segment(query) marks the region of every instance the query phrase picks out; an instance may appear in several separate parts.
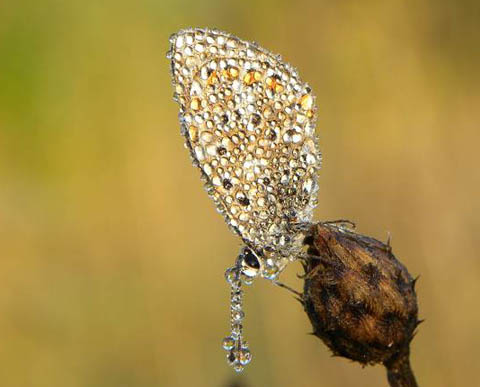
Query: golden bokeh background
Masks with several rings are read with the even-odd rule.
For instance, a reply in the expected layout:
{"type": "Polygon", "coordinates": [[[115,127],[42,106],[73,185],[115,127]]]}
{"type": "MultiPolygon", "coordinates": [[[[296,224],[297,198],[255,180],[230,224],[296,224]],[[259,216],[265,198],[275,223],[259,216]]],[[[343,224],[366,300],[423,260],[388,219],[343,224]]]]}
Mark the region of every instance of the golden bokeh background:
{"type": "MultiPolygon", "coordinates": [[[[293,63],[315,91],[319,108],[318,132],[324,157],[316,219],[348,218],[356,222],[360,232],[385,240],[390,231],[395,252],[414,275],[421,275],[418,285],[420,317],[426,319],[412,345],[412,364],[421,386],[473,386],[480,354],[479,261],[480,203],[479,143],[480,139],[480,3],[476,1],[225,1],[147,0],[127,1],[1,1],[0,5],[0,386],[67,387],[234,386],[385,386],[385,376],[382,367],[363,368],[344,359],[332,358],[322,342],[307,334],[312,329],[300,306],[287,292],[260,280],[246,294],[246,331],[255,359],[241,377],[228,368],[219,342],[228,331],[228,288],[222,273],[239,251],[239,239],[230,233],[207,196],[182,144],[165,55],[170,34],[187,26],[215,27],[258,42],[293,63]]],[[[283,281],[300,289],[299,265],[291,266],[283,281]]]]}

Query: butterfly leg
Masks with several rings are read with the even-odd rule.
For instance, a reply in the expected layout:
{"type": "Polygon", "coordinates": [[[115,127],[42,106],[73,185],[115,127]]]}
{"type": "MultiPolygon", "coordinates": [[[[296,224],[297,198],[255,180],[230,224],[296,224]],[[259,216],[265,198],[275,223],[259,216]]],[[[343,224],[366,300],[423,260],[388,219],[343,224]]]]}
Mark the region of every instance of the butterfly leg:
{"type": "Polygon", "coordinates": [[[299,301],[303,303],[303,294],[299,292],[287,285],[281,282],[276,280],[272,280],[272,283],[277,286],[287,290],[296,296],[296,297],[299,301]]]}

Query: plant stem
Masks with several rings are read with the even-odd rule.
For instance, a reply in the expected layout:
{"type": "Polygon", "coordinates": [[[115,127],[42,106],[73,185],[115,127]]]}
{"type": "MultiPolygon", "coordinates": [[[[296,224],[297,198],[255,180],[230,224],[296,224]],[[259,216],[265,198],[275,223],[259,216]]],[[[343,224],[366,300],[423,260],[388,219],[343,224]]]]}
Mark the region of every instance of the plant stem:
{"type": "Polygon", "coordinates": [[[401,353],[384,364],[387,370],[387,375],[388,381],[391,387],[418,387],[415,377],[411,368],[409,356],[409,350],[401,353]]]}

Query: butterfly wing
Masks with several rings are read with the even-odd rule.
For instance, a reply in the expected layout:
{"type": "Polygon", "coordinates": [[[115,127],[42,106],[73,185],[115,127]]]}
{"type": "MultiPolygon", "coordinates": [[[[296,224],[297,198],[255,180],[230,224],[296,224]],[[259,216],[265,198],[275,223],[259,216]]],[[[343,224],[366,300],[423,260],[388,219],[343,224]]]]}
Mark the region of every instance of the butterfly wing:
{"type": "Polygon", "coordinates": [[[201,170],[207,191],[228,224],[249,245],[262,250],[266,249],[287,256],[291,254],[293,229],[295,224],[309,222],[316,204],[317,172],[320,167],[321,157],[314,134],[316,115],[316,109],[310,88],[300,80],[296,71],[279,57],[256,45],[219,31],[195,29],[182,31],[172,36],[169,54],[176,99],[180,105],[179,117],[183,134],[195,165],[201,170]]]}

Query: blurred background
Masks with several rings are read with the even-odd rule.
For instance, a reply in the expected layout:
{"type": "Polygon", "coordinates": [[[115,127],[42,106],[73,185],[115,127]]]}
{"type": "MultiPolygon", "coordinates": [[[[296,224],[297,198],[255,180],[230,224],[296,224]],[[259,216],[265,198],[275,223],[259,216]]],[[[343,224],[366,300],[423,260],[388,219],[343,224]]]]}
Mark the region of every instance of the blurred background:
{"type": "MultiPolygon", "coordinates": [[[[319,107],[318,133],[324,158],[316,218],[326,220],[345,218],[355,221],[360,232],[384,240],[390,231],[394,251],[414,276],[421,275],[418,285],[420,317],[426,319],[413,343],[412,363],[420,386],[473,386],[480,349],[479,276],[480,179],[478,150],[480,138],[480,2],[472,1],[239,1],[138,0],[134,1],[0,1],[0,386],[139,387],[162,386],[343,386],[383,386],[386,381],[383,367],[361,367],[346,360],[332,357],[321,341],[307,334],[312,329],[299,304],[285,291],[258,280],[246,294],[246,331],[255,359],[244,374],[238,377],[227,365],[220,341],[227,332],[229,291],[223,277],[224,269],[233,262],[241,243],[215,211],[183,146],[165,57],[170,33],[189,26],[215,27],[258,42],[295,65],[316,94],[319,107]]],[[[300,290],[300,265],[292,265],[282,280],[300,290]]]]}

